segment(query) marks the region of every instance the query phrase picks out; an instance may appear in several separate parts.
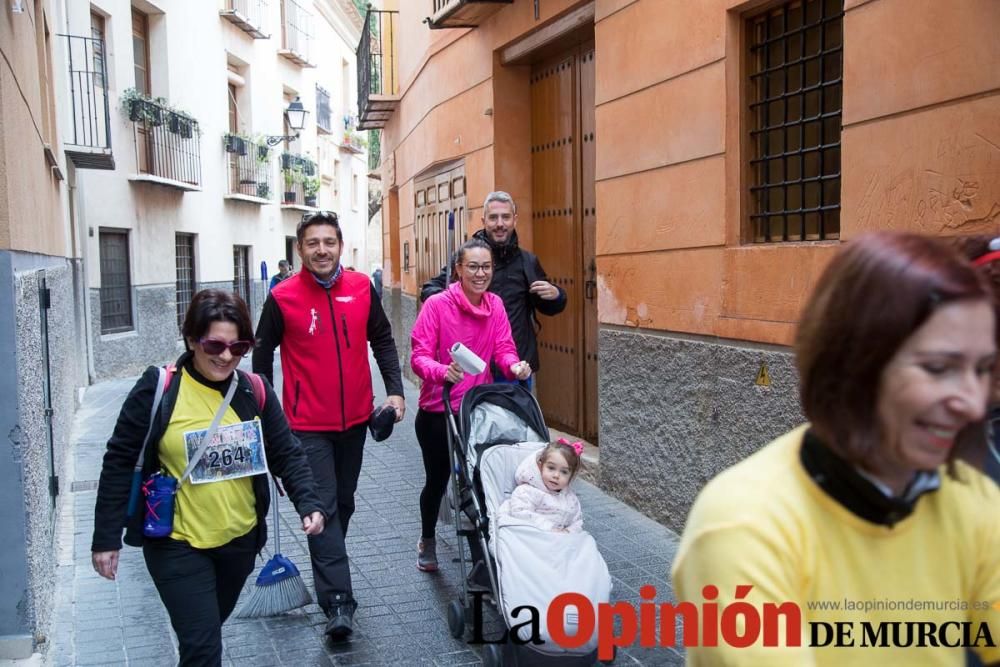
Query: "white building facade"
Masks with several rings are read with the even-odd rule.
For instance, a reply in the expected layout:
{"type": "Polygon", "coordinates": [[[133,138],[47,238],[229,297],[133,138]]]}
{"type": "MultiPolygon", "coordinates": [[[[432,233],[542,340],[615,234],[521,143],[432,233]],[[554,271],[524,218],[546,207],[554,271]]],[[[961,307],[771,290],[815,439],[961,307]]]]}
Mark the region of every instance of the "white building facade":
{"type": "Polygon", "coordinates": [[[279,260],[287,257],[298,268],[294,246],[295,226],[304,214],[321,209],[338,212],[344,232],[344,265],[367,271],[367,155],[363,135],[353,131],[357,90],[355,51],[363,22],[351,0],[94,0],[89,3],[68,3],[68,33],[91,37],[76,55],[70,131],[84,137],[73,161],[91,168],[76,170],[71,207],[81,234],[87,288],[88,364],[92,380],[135,373],[147,365],[172,360],[179,346],[179,325],[193,293],[205,287],[231,288],[246,299],[256,320],[279,260]],[[306,111],[303,129],[288,108],[306,111]],[[96,130],[106,117],[106,137],[96,130]]]}

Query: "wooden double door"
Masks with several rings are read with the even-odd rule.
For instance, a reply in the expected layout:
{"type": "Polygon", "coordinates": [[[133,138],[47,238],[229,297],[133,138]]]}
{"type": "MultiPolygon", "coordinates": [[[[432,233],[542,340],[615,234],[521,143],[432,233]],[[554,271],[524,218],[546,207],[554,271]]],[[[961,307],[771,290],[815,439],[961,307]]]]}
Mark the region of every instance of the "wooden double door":
{"type": "Polygon", "coordinates": [[[421,176],[415,179],[414,201],[415,225],[414,231],[418,289],[428,280],[438,275],[454,252],[468,239],[465,168],[463,162],[437,171],[431,175],[421,176]]]}
{"type": "Polygon", "coordinates": [[[533,65],[531,77],[531,140],[534,249],[551,281],[567,291],[568,303],[563,313],[554,317],[540,316],[539,347],[541,370],[538,376],[537,394],[548,424],[596,442],[598,430],[598,365],[595,242],[596,203],[595,188],[595,109],[594,45],[591,41],[533,65]]]}

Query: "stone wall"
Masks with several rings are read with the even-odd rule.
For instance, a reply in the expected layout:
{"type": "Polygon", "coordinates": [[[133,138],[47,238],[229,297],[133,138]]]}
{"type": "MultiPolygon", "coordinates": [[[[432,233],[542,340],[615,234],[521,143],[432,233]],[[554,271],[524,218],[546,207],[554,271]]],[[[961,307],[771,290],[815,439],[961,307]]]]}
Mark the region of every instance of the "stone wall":
{"type": "Polygon", "coordinates": [[[176,285],[168,284],[138,286],[133,289],[133,331],[101,335],[101,306],[99,289],[89,290],[94,363],[94,381],[113,378],[139,375],[148,366],[172,361],[179,335],[176,314],[176,285]]]}
{"type": "Polygon", "coordinates": [[[600,480],[601,487],[649,516],[680,532],[696,495],[708,480],[792,427],[803,422],[798,399],[798,380],[791,351],[774,347],[742,345],[645,332],[603,328],[599,333],[600,480]],[[770,387],[756,384],[762,363],[766,365],[770,387]]]}
{"type": "MultiPolygon", "coordinates": [[[[53,535],[56,519],[56,502],[50,491],[56,488],[61,495],[70,492],[63,474],[69,442],[77,388],[87,384],[85,348],[82,341],[82,323],[77,295],[81,293],[82,276],[79,264],[68,260],[20,254],[3,253],[9,261],[0,264],[6,275],[0,283],[12,288],[13,298],[6,316],[12,318],[14,337],[3,341],[5,356],[12,361],[10,365],[17,391],[6,392],[1,400],[7,409],[16,405],[16,425],[5,430],[12,459],[4,485],[11,497],[4,497],[4,506],[23,523],[23,530],[4,526],[0,540],[14,547],[5,550],[4,560],[15,557],[26,571],[26,586],[16,603],[17,613],[25,627],[39,639],[51,616],[55,560],[53,535]],[[39,290],[44,277],[50,300],[44,329],[39,290]],[[50,420],[46,415],[46,382],[52,408],[50,441],[50,420]]],[[[9,573],[9,563],[4,563],[0,569],[9,573]]]]}

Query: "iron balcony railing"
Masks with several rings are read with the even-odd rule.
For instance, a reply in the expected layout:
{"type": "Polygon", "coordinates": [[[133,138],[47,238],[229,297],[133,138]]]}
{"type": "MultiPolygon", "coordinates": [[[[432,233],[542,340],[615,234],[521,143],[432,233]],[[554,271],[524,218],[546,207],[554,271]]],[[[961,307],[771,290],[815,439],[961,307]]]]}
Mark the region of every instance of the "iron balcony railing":
{"type": "Polygon", "coordinates": [[[312,39],[311,27],[313,16],[297,0],[282,0],[282,50],[278,52],[283,56],[302,66],[313,67],[310,50],[312,39]]]}
{"type": "Polygon", "coordinates": [[[228,155],[229,169],[229,193],[245,195],[271,201],[275,191],[273,185],[271,161],[272,152],[270,147],[264,142],[257,143],[248,138],[233,134],[225,134],[223,138],[224,149],[228,155]]]}
{"type": "Polygon", "coordinates": [[[472,28],[480,25],[497,12],[505,5],[512,4],[514,0],[432,0],[432,15],[425,20],[431,29],[452,28],[472,28]]]}
{"type": "Polygon", "coordinates": [[[220,14],[242,30],[256,39],[265,39],[270,36],[264,32],[264,19],[267,9],[267,2],[263,0],[225,0],[224,9],[220,10],[220,14]]]}
{"type": "Polygon", "coordinates": [[[398,87],[396,53],[396,23],[398,11],[368,9],[365,16],[365,23],[356,53],[358,78],[359,129],[373,129],[383,127],[398,103],[398,87]]]}
{"type": "Polygon", "coordinates": [[[196,186],[201,185],[200,152],[200,127],[195,119],[170,109],[159,102],[143,99],[131,99],[128,104],[129,119],[133,122],[137,164],[140,173],[196,186]]]}
{"type": "Polygon", "coordinates": [[[283,153],[281,157],[281,172],[284,189],[283,190],[282,203],[286,205],[295,205],[316,206],[318,195],[318,187],[320,182],[316,163],[309,158],[297,154],[283,153]]]}
{"type": "Polygon", "coordinates": [[[114,161],[111,152],[110,107],[107,84],[105,47],[102,39],[75,35],[59,35],[66,39],[70,93],[71,127],[65,145],[66,153],[78,168],[114,169],[114,161]]]}

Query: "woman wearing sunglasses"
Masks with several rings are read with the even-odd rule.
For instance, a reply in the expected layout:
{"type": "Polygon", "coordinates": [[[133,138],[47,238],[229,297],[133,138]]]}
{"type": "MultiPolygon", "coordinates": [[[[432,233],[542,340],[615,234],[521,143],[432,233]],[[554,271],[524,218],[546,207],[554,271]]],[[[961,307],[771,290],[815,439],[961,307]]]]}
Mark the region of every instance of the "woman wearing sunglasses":
{"type": "Polygon", "coordinates": [[[176,370],[161,381],[160,368],[149,367],[126,398],[105,454],[96,503],[92,556],[94,568],[102,577],[116,579],[123,528],[127,545],[142,546],[145,562],[177,634],[181,665],[221,665],[221,626],[233,610],[243,586],[266,539],[265,518],[270,501],[267,471],[281,478],[302,520],[302,530],[310,536],[322,532],[325,520],[304,453],[289,428],[276,396],[269,385],[236,370],[239,360],[253,348],[253,332],[248,309],[240,298],[225,290],[207,289],[194,295],[181,330],[187,350],[177,361],[176,370]],[[141,466],[144,480],[158,472],[180,481],[174,496],[173,522],[160,527],[161,537],[149,537],[151,519],[164,520],[162,507],[149,496],[129,518],[131,478],[136,467],[141,466]],[[214,425],[216,435],[205,448],[200,445],[214,425]],[[158,409],[153,410],[162,382],[166,384],[158,409]]]}

